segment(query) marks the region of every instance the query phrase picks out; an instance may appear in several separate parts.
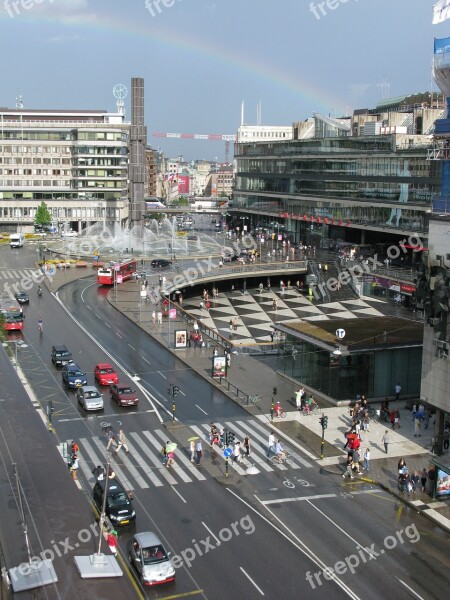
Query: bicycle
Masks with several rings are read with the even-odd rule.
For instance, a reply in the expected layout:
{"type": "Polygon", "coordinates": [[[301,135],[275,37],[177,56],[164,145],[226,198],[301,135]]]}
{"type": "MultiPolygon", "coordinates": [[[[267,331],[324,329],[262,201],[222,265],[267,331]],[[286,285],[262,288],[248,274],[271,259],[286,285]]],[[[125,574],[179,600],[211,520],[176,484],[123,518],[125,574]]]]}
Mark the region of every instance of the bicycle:
{"type": "Polygon", "coordinates": [[[274,464],[285,464],[288,457],[288,453],[287,452],[283,450],[280,454],[276,454],[270,457],[270,462],[274,464]]]}
{"type": "Polygon", "coordinates": [[[261,401],[261,396],[257,394],[253,395],[249,395],[247,400],[247,404],[256,404],[261,401]]]}
{"type": "Polygon", "coordinates": [[[274,417],[279,418],[285,418],[287,414],[283,409],[278,410],[280,411],[274,411],[274,417]]]}
{"type": "Polygon", "coordinates": [[[304,407],[300,410],[300,414],[303,414],[307,416],[310,416],[319,412],[319,406],[316,404],[308,410],[304,407]]]}
{"type": "Polygon", "coordinates": [[[42,320],[38,320],[38,330],[41,336],[42,336],[43,332],[43,322],[42,320]]]}

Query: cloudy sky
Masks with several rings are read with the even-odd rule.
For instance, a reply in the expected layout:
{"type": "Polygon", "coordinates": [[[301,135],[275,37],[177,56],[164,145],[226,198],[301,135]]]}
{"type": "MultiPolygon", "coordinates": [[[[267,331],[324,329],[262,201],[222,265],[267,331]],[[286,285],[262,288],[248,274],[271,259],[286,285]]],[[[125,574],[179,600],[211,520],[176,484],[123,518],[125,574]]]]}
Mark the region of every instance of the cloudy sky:
{"type": "Polygon", "coordinates": [[[245,123],[256,124],[256,105],[261,100],[263,125],[288,125],[311,116],[313,112],[341,115],[356,108],[373,106],[382,98],[430,90],[433,37],[450,37],[450,20],[435,26],[431,25],[433,0],[328,0],[335,10],[328,8],[327,1],[283,0],[0,0],[0,53],[1,69],[0,106],[14,107],[17,95],[21,93],[26,108],[115,109],[112,86],[123,82],[128,88],[132,76],[144,76],[146,95],[146,120],[151,144],[174,156],[181,154],[187,159],[224,157],[224,143],[161,140],[151,137],[154,131],[193,133],[235,133],[240,123],[241,102],[245,100],[245,123]]]}

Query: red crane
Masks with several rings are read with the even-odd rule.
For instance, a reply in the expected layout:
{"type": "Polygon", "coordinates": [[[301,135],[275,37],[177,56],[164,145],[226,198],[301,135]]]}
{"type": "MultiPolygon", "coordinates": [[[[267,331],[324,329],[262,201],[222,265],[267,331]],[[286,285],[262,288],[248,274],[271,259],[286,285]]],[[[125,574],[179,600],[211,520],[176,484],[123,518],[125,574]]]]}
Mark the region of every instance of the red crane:
{"type": "Polygon", "coordinates": [[[179,133],[158,132],[154,132],[152,137],[175,139],[195,139],[199,140],[220,141],[225,141],[225,153],[226,163],[229,159],[230,142],[235,142],[238,137],[234,134],[201,134],[179,133]]]}

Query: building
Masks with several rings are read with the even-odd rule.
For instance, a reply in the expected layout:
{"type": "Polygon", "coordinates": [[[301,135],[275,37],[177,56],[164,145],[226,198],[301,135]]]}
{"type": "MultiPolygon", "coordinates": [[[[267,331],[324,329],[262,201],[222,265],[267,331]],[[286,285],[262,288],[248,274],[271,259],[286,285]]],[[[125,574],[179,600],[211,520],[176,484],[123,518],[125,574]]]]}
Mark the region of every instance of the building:
{"type": "Polygon", "coordinates": [[[224,197],[228,197],[232,194],[234,185],[234,177],[232,165],[217,165],[211,169],[205,186],[204,193],[205,196],[215,197],[217,196],[224,197]]]}
{"type": "Polygon", "coordinates": [[[268,126],[256,125],[252,126],[246,125],[241,125],[238,129],[237,137],[236,141],[239,143],[267,141],[283,141],[292,139],[293,135],[293,130],[292,126],[268,126]]]}
{"type": "Polygon", "coordinates": [[[195,161],[193,168],[193,179],[192,186],[191,190],[194,196],[204,196],[207,183],[212,166],[211,162],[203,161],[195,161]]]}
{"type": "Polygon", "coordinates": [[[282,227],[286,236],[296,243],[302,241],[320,247],[331,238],[359,244],[383,243],[387,246],[401,239],[419,235],[426,238],[432,198],[440,190],[440,165],[426,159],[435,119],[443,115],[442,102],[437,109],[422,103],[406,106],[404,97],[387,103],[388,111],[381,105],[375,108],[355,111],[353,116],[338,118],[316,114],[305,121],[292,124],[292,139],[281,141],[238,142],[235,147],[236,178],[232,206],[250,218],[251,226],[282,227]]]}
{"type": "Polygon", "coordinates": [[[146,182],[145,197],[158,197],[157,190],[158,166],[157,151],[147,145],[145,152],[146,178],[146,182]]]}
{"type": "Polygon", "coordinates": [[[78,229],[87,224],[97,221],[110,222],[124,222],[128,217],[128,149],[130,124],[125,122],[123,114],[96,110],[88,111],[66,110],[33,110],[0,108],[1,129],[0,134],[0,223],[4,225],[21,226],[32,225],[36,211],[41,202],[45,201],[55,223],[78,229]]]}

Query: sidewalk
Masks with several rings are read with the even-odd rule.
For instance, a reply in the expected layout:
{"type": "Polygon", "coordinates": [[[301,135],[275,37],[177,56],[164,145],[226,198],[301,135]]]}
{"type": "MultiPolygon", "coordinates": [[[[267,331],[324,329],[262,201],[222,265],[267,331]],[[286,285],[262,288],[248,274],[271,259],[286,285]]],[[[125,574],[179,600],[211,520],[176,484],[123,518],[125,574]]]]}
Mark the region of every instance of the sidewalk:
{"type": "MultiPolygon", "coordinates": [[[[350,421],[348,407],[327,407],[320,410],[328,416],[328,427],[325,431],[324,458],[320,460],[322,432],[318,415],[308,416],[300,415],[290,401],[299,387],[264,364],[264,358],[257,359],[245,354],[232,354],[228,379],[211,379],[212,353],[213,342],[209,347],[202,348],[170,349],[178,358],[236,402],[241,403],[246,411],[267,424],[271,423],[272,388],[277,387],[277,397],[288,414],[285,419],[274,419],[272,426],[293,445],[298,445],[309,452],[310,456],[323,469],[338,476],[341,485],[346,452],[343,448],[350,421]],[[245,405],[245,399],[248,394],[262,396],[258,404],[245,405]],[[233,392],[234,388],[240,391],[239,398],[233,392]]],[[[379,423],[371,420],[369,433],[362,435],[362,454],[369,445],[371,452],[370,471],[364,474],[361,480],[378,485],[450,531],[450,507],[448,502],[437,501],[419,491],[410,498],[399,491],[397,486],[398,458],[404,457],[410,474],[429,467],[433,417],[428,430],[423,430],[421,437],[414,437],[411,413],[405,406],[405,400],[391,403],[392,408],[399,408],[401,416],[400,428],[392,432],[390,423],[379,423]],[[385,454],[381,439],[387,428],[390,434],[389,455],[385,454]]],[[[162,325],[153,324],[151,319],[152,305],[146,304],[139,308],[138,282],[130,282],[122,287],[117,295],[112,291],[107,294],[109,302],[167,349],[169,338],[173,347],[174,329],[187,329],[186,324],[179,318],[170,321],[170,339],[168,319],[164,320],[162,325]]],[[[67,282],[68,278],[62,274],[61,281],[54,282],[56,288],[67,282]]]]}

